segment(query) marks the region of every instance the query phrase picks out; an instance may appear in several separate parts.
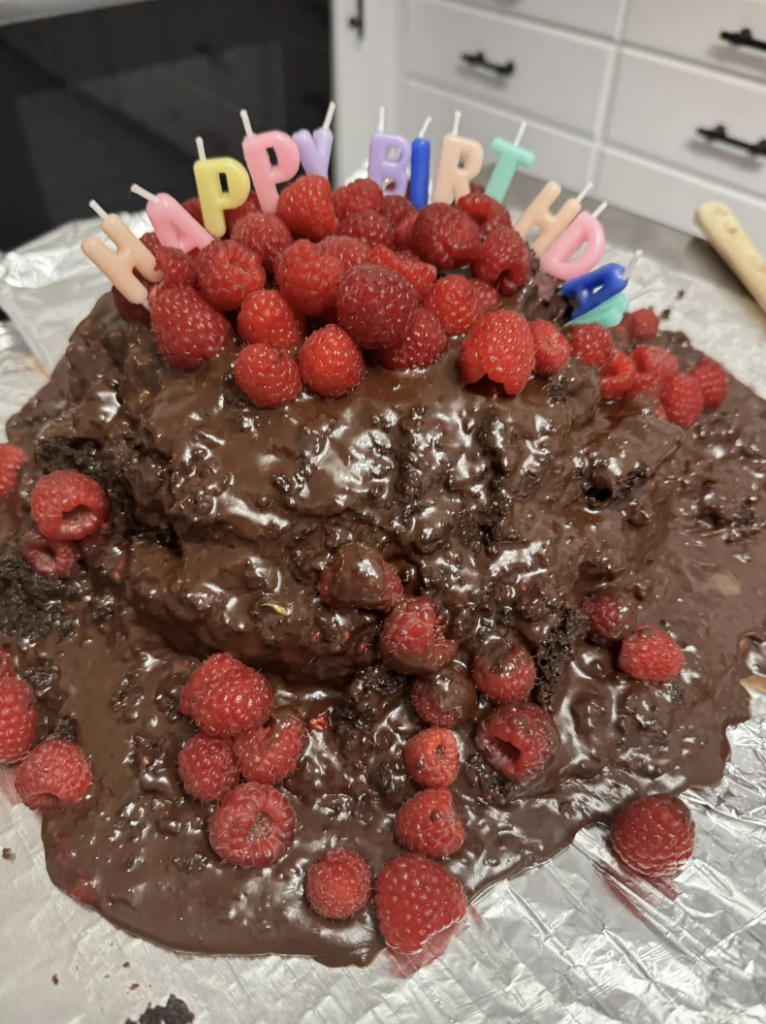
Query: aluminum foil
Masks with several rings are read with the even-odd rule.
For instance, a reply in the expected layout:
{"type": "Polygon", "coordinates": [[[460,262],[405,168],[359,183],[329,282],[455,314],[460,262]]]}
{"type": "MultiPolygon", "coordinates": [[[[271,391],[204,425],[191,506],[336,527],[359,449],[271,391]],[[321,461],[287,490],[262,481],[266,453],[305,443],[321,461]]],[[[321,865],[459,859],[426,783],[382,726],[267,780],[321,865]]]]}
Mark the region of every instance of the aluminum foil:
{"type": "MultiPolygon", "coordinates": [[[[687,795],[697,823],[696,856],[673,884],[642,881],[622,870],[609,851],[603,827],[585,830],[555,860],[499,885],[476,902],[467,926],[438,961],[403,979],[385,953],[369,968],[331,970],[298,958],[207,958],[176,954],[128,936],[55,889],[45,872],[38,817],[14,801],[11,770],[0,773],[0,904],[0,1020],[22,1024],[119,1024],[175,994],[186,1002],[200,1024],[301,1024],[433,1024],[523,1020],[541,1024],[602,1024],[627,1021],[648,1024],[710,1024],[766,1022],[766,695],[754,692],[751,721],[731,730],[732,758],[720,787],[687,795]]],[[[0,303],[14,319],[15,327],[0,324],[0,414],[2,421],[38,388],[42,374],[25,341],[45,367],[52,367],[74,325],[104,289],[104,283],[75,246],[94,224],[80,221],[0,260],[0,303]]],[[[766,338],[763,315],[750,300],[665,268],[645,257],[634,272],[628,292],[636,306],[673,309],[668,326],[686,331],[697,345],[766,398],[766,338]]],[[[629,254],[613,249],[608,258],[624,261],[629,254]]]]}

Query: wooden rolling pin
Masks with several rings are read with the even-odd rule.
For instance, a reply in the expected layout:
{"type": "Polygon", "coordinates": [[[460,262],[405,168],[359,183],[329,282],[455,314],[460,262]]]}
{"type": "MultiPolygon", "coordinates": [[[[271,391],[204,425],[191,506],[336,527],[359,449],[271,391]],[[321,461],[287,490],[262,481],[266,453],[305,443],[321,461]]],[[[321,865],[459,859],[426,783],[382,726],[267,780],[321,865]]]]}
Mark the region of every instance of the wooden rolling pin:
{"type": "Polygon", "coordinates": [[[709,242],[736,275],[762,309],[766,313],[766,261],[737,219],[727,206],[719,202],[712,201],[701,204],[695,214],[695,221],[704,233],[709,242]]]}

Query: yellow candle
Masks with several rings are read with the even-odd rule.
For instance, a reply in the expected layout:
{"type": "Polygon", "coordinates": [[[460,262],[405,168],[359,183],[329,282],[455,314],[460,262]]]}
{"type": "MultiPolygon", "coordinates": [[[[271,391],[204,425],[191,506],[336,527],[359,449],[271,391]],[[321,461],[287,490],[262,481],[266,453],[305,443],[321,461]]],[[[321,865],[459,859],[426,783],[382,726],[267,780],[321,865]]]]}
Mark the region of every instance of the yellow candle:
{"type": "Polygon", "coordinates": [[[116,246],[116,251],[111,250],[98,236],[90,236],[81,243],[81,250],[104,274],[129,302],[136,304],[145,303],[148,297],[146,286],[133,274],[136,269],[147,280],[154,283],[161,281],[164,276],[163,272],[156,269],[156,258],[117,215],[109,214],[92,200],[90,205],[101,218],[100,227],[116,246]]]}
{"type": "Polygon", "coordinates": [[[536,256],[541,257],[570,224],[581,210],[581,201],[593,187],[592,182],[575,198],[567,200],[555,214],[551,214],[551,207],[561,194],[562,188],[557,182],[549,181],[519,217],[514,226],[524,239],[535,226],[541,229],[537,237],[529,245],[536,256]]]}
{"type": "Polygon", "coordinates": [[[452,132],[444,136],[433,192],[433,202],[450,203],[469,193],[470,183],[480,172],[483,162],[483,148],[478,141],[462,137],[458,134],[461,116],[461,112],[456,111],[452,132]]]}
{"type": "Polygon", "coordinates": [[[199,159],[194,163],[193,168],[203,219],[204,226],[213,236],[221,238],[226,232],[225,210],[237,208],[244,204],[250,193],[250,178],[246,167],[236,159],[229,157],[207,158],[202,139],[198,137],[196,141],[199,159]],[[224,175],[227,183],[227,191],[222,190],[221,175],[224,175]]]}

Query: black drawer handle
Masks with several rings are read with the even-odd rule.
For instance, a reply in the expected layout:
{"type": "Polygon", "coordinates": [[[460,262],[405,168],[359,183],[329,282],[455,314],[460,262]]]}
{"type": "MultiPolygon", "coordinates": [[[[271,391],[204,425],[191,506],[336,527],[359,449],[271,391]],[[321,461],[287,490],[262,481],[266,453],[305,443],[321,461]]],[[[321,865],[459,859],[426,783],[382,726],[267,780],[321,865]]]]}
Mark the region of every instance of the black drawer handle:
{"type": "Polygon", "coordinates": [[[508,77],[514,72],[514,61],[509,61],[504,64],[494,63],[486,59],[484,51],[478,51],[472,54],[465,53],[461,55],[461,59],[467,64],[474,67],[481,67],[492,71],[502,77],[508,77]]]}
{"type": "Polygon", "coordinates": [[[740,32],[734,32],[722,31],[719,37],[735,46],[744,46],[762,50],[766,50],[766,41],[760,40],[754,37],[751,31],[747,28],[743,28],[740,32]]]}
{"type": "Polygon", "coordinates": [[[364,36],[365,19],[364,16],[364,0],[357,0],[357,11],[356,15],[348,19],[348,26],[357,32],[360,39],[364,36]]]}
{"type": "Polygon", "coordinates": [[[719,141],[744,150],[755,156],[766,156],[766,138],[761,139],[758,143],[751,143],[729,136],[724,125],[719,125],[711,129],[703,128],[697,128],[697,133],[710,141],[719,141]]]}

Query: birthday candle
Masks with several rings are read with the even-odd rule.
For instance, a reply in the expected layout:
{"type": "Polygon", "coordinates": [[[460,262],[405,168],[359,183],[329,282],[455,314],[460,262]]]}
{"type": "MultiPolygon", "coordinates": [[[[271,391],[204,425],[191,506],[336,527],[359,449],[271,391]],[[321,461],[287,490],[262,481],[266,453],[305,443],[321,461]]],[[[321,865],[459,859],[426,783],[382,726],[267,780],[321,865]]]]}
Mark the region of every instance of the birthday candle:
{"type": "Polygon", "coordinates": [[[411,148],[411,164],[409,198],[418,211],[427,205],[430,179],[430,158],[431,146],[430,142],[425,136],[433,117],[427,116],[417,138],[413,140],[411,148]]]}
{"type": "Polygon", "coordinates": [[[527,122],[523,121],[512,144],[501,137],[494,138],[491,144],[491,148],[499,157],[485,190],[486,194],[503,204],[517,169],[521,166],[528,168],[534,164],[536,158],[534,153],[524,148],[520,144],[527,127],[527,122]]]}
{"type": "Polygon", "coordinates": [[[205,227],[210,234],[219,238],[225,234],[227,228],[224,211],[228,209],[236,209],[244,203],[250,194],[250,180],[247,170],[243,164],[231,157],[207,158],[202,137],[196,137],[198,157],[193,166],[194,175],[205,227]],[[221,187],[221,175],[225,176],[227,184],[227,192],[221,187]]]}
{"type": "Polygon", "coordinates": [[[404,136],[385,131],[385,108],[381,107],[379,111],[378,129],[372,134],[369,153],[369,166],[368,177],[383,188],[386,182],[393,182],[393,188],[386,188],[386,194],[406,195],[408,184],[407,169],[410,163],[411,147],[410,141],[404,136]],[[388,156],[392,151],[396,153],[395,157],[388,156]]]}
{"type": "Polygon", "coordinates": [[[276,184],[291,180],[298,172],[300,165],[300,152],[297,145],[290,136],[283,132],[276,130],[255,134],[252,129],[248,113],[243,109],[240,114],[245,132],[242,148],[245,159],[261,209],[266,213],[276,213],[279,193],[276,184]],[[276,164],[271,163],[269,149],[273,150],[277,159],[276,164]]]}
{"type": "Polygon", "coordinates": [[[203,248],[215,239],[176,199],[166,193],[154,194],[134,183],[131,187],[131,191],[147,200],[146,212],[161,245],[178,248],[186,252],[203,248]]]}
{"type": "Polygon", "coordinates": [[[607,327],[617,326],[628,307],[627,297],[621,294],[627,286],[629,276],[642,254],[642,250],[637,250],[626,268],[613,262],[580,277],[574,278],[564,283],[560,289],[562,295],[576,298],[575,316],[569,323],[599,323],[607,327]]]}
{"type": "Polygon", "coordinates": [[[598,219],[608,205],[604,201],[592,214],[583,210],[578,215],[542,257],[541,266],[544,271],[552,276],[565,281],[584,274],[593,269],[602,257],[605,249],[605,241],[604,230],[598,219]],[[586,249],[575,259],[571,259],[584,245],[586,249]]]}
{"type": "Polygon", "coordinates": [[[537,257],[542,257],[550,246],[555,241],[581,210],[581,201],[593,187],[592,183],[588,184],[576,198],[567,200],[555,214],[551,214],[551,207],[561,194],[561,187],[556,181],[549,181],[520,216],[514,226],[524,239],[534,227],[539,227],[540,233],[529,245],[537,257]]]}
{"type": "Polygon", "coordinates": [[[462,113],[456,110],[452,132],[444,136],[433,193],[433,202],[449,203],[457,200],[470,192],[470,183],[480,172],[483,161],[483,149],[478,141],[462,137],[458,134],[462,113]]]}
{"type": "Polygon", "coordinates": [[[571,320],[567,326],[589,323],[598,323],[607,328],[612,328],[619,325],[628,309],[629,301],[625,293],[619,293],[596,307],[592,312],[571,320]]]}
{"type": "Polygon", "coordinates": [[[94,199],[88,204],[101,219],[100,227],[117,248],[115,252],[96,236],[90,236],[81,243],[81,250],[113,284],[130,303],[145,304],[148,298],[148,292],[145,286],[135,275],[136,269],[148,282],[157,283],[164,278],[163,272],[156,269],[155,255],[137,238],[120,217],[114,214],[108,214],[94,199]]]}
{"type": "Polygon", "coordinates": [[[336,108],[335,101],[330,101],[323,124],[312,132],[306,129],[302,129],[293,133],[292,137],[299,150],[301,164],[306,174],[329,177],[329,166],[333,144],[333,134],[330,128],[336,108]]]}

